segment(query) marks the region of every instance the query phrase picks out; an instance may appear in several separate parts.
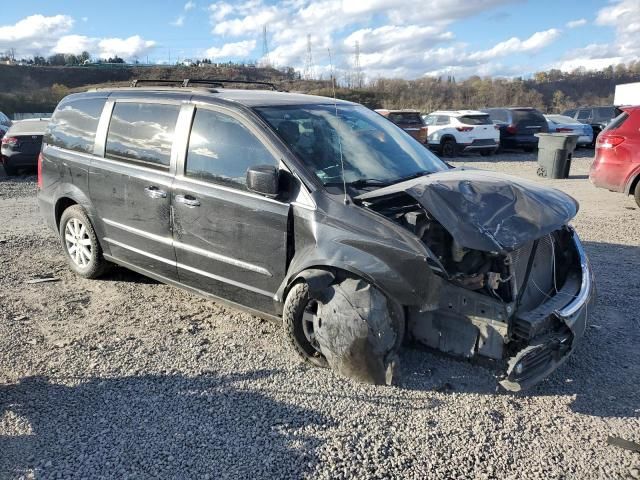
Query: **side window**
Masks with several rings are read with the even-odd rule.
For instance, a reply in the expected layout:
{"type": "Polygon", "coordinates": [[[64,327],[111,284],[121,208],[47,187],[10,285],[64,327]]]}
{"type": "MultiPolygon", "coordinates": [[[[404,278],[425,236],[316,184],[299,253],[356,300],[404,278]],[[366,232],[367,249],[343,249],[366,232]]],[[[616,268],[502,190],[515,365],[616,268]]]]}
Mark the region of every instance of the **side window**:
{"type": "Polygon", "coordinates": [[[578,111],[578,115],[577,119],[580,120],[586,120],[590,117],[591,111],[590,109],[582,109],[578,111]]]}
{"type": "Polygon", "coordinates": [[[179,114],[179,106],[162,104],[117,102],[114,107],[107,134],[105,157],[111,159],[137,163],[156,168],[168,168],[170,161],[170,157],[176,122],[179,114]]]}
{"type": "Polygon", "coordinates": [[[94,144],[97,126],[106,100],[105,98],[87,98],[62,102],[55,111],[47,128],[44,138],[44,143],[66,149],[86,153],[93,153],[94,144]]]}
{"type": "Polygon", "coordinates": [[[448,125],[449,123],[449,117],[444,115],[439,115],[437,118],[436,126],[437,125],[448,125]]]}
{"type": "Polygon", "coordinates": [[[428,115],[425,119],[425,124],[431,126],[436,125],[438,117],[433,115],[428,115]]]}
{"type": "Polygon", "coordinates": [[[488,112],[493,123],[500,123],[505,124],[510,122],[509,118],[508,111],[504,109],[494,109],[486,111],[488,112]]]}
{"type": "Polygon", "coordinates": [[[252,133],[241,123],[232,117],[222,113],[204,109],[197,109],[195,115],[190,136],[186,160],[185,176],[213,182],[246,190],[246,173],[249,167],[260,165],[272,165],[277,166],[278,162],[257,137],[252,133]]]}

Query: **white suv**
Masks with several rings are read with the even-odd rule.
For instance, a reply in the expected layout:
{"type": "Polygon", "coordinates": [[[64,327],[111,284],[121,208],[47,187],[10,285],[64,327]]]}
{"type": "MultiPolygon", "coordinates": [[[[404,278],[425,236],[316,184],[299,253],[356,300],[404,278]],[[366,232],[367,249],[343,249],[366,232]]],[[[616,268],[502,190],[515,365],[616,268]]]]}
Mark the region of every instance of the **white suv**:
{"type": "Polygon", "coordinates": [[[457,111],[436,111],[423,116],[428,129],[428,144],[430,148],[439,152],[441,156],[451,157],[464,151],[479,151],[481,155],[492,155],[499,148],[500,131],[494,126],[488,113],[472,110],[461,110],[457,111]]]}

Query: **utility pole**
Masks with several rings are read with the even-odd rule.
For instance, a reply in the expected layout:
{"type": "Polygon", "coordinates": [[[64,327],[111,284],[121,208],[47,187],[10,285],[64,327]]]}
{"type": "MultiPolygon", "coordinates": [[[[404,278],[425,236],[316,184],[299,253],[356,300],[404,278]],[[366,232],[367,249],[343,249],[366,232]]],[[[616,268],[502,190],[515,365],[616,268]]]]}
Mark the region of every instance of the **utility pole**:
{"type": "Polygon", "coordinates": [[[314,76],[313,67],[312,53],[311,48],[311,35],[307,33],[307,47],[305,61],[304,70],[304,74],[303,76],[305,80],[312,80],[314,76]]]}
{"type": "Polygon", "coordinates": [[[355,77],[354,86],[357,88],[363,88],[363,78],[360,63],[360,46],[359,41],[355,41],[355,54],[354,63],[355,77]]]}
{"type": "Polygon", "coordinates": [[[263,65],[266,67],[271,67],[271,64],[269,56],[268,37],[267,25],[265,24],[263,27],[262,41],[263,59],[263,65]]]}

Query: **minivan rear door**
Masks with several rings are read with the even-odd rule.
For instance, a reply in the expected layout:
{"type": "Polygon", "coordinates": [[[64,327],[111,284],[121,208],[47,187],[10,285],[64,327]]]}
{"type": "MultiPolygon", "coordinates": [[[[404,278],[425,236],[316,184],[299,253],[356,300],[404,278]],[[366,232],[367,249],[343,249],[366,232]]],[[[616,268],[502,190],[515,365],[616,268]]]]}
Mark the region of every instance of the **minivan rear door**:
{"type": "Polygon", "coordinates": [[[94,160],[91,164],[89,188],[92,201],[98,213],[102,239],[107,245],[111,256],[124,263],[170,280],[177,280],[177,273],[171,229],[171,188],[175,166],[172,150],[174,132],[180,110],[179,103],[139,100],[126,98],[108,102],[98,128],[103,131],[96,143],[96,147],[100,153],[104,152],[104,158],[94,160]]]}
{"type": "Polygon", "coordinates": [[[287,235],[289,203],[250,192],[246,186],[246,171],[250,166],[265,165],[279,166],[280,161],[275,151],[266,145],[263,134],[237,112],[223,107],[194,106],[185,130],[192,128],[181,149],[173,189],[174,244],[180,282],[229,301],[267,313],[274,313],[274,296],[285,276],[287,257],[287,235]]]}

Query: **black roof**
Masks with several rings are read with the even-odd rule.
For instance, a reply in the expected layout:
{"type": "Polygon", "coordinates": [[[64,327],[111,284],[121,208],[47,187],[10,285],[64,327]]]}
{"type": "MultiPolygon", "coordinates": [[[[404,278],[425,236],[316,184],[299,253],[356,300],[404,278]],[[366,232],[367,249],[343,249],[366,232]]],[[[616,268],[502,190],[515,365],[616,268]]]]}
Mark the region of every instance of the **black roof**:
{"type": "MultiPolygon", "coordinates": [[[[103,88],[91,90],[85,93],[73,94],[68,98],[79,96],[85,97],[89,96],[96,97],[147,97],[175,99],[183,100],[187,97],[203,101],[212,100],[219,100],[236,103],[250,107],[269,106],[303,105],[318,104],[334,104],[334,98],[306,94],[252,89],[203,88],[197,87],[165,87],[152,86],[148,87],[125,87],[103,88]]],[[[337,99],[336,103],[342,105],[355,105],[355,103],[337,99]]]]}

